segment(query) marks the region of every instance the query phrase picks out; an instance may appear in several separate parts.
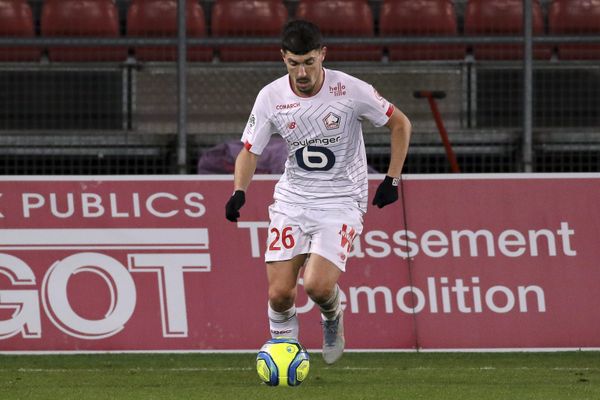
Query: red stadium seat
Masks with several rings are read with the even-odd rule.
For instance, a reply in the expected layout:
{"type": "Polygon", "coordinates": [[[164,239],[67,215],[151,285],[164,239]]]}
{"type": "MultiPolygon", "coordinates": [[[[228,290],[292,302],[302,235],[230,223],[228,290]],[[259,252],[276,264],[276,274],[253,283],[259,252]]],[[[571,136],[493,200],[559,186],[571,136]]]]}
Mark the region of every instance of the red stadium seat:
{"type": "MultiPolygon", "coordinates": [[[[128,37],[177,37],[177,0],[133,0],[128,9],[127,22],[128,37]]],[[[206,24],[204,11],[197,0],[187,0],[186,7],[186,30],[188,37],[201,38],[206,37],[206,24]]],[[[175,61],[177,57],[177,46],[156,47],[142,46],[135,49],[135,57],[141,61],[175,61]]],[[[187,50],[187,61],[211,61],[213,57],[213,49],[207,46],[189,46],[187,50]]]]}
{"type": "MultiPolygon", "coordinates": [[[[497,35],[518,35],[523,33],[523,0],[469,0],[466,7],[464,26],[466,35],[492,36],[497,35]]],[[[473,52],[476,59],[487,59],[506,60],[523,58],[523,44],[479,44],[473,46],[473,52]]],[[[532,18],[533,32],[536,36],[544,33],[544,26],[542,10],[539,0],[534,0],[532,18]]],[[[551,47],[546,45],[534,45],[534,59],[550,59],[552,51],[551,47]]]]}
{"type": "MultiPolygon", "coordinates": [[[[456,15],[454,5],[451,0],[384,0],[380,10],[380,36],[456,36],[458,32],[456,15]]],[[[465,57],[466,47],[461,45],[423,44],[395,45],[388,46],[389,60],[428,60],[451,59],[461,59],[465,57]]]]}
{"type": "MultiPolygon", "coordinates": [[[[557,35],[564,34],[571,35],[600,34],[600,0],[555,0],[550,4],[548,16],[549,33],[557,35]]],[[[600,59],[600,45],[594,44],[568,44],[557,44],[558,58],[566,60],[571,59],[600,59]]]]}
{"type": "MultiPolygon", "coordinates": [[[[216,0],[212,10],[212,37],[279,37],[282,27],[288,19],[288,13],[287,9],[281,0],[216,0]]],[[[279,52],[280,44],[274,45],[255,45],[219,46],[219,56],[221,61],[273,61],[282,60],[279,52]]]]}
{"type": "MultiPolygon", "coordinates": [[[[43,4],[41,22],[41,34],[46,37],[99,37],[114,38],[119,37],[119,16],[115,3],[111,0],[48,0],[43,4]]],[[[97,47],[53,47],[48,49],[50,61],[124,61],[127,56],[127,49],[123,47],[113,47],[99,46],[97,47]]]]}
{"type": "MultiPolygon", "coordinates": [[[[35,37],[35,32],[31,7],[25,0],[0,0],[0,37],[35,37]]],[[[41,54],[40,49],[33,47],[5,47],[0,49],[0,61],[39,61],[41,54]]]]}
{"type": "MultiPolygon", "coordinates": [[[[344,37],[374,37],[374,22],[372,10],[366,0],[300,0],[296,13],[297,18],[306,19],[315,23],[319,26],[326,41],[327,37],[344,37]]],[[[381,46],[353,44],[327,46],[328,50],[326,59],[330,61],[377,61],[381,59],[383,50],[381,46]]]]}

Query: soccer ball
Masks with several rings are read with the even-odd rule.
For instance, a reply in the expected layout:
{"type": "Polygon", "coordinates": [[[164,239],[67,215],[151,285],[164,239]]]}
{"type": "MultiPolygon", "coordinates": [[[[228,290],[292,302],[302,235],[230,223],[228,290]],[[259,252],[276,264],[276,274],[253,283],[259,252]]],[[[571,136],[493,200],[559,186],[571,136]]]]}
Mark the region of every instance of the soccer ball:
{"type": "Polygon", "coordinates": [[[305,348],[295,338],[279,337],[267,341],[262,347],[258,353],[256,360],[256,365],[258,374],[262,381],[270,386],[298,386],[307,378],[310,364],[309,355],[305,348]]]}

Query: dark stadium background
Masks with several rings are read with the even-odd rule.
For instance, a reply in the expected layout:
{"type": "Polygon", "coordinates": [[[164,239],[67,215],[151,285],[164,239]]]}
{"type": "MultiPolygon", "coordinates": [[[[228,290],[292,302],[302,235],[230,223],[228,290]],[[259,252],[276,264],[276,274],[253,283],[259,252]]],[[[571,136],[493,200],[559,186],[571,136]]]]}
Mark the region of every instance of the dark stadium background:
{"type": "MultiPolygon", "coordinates": [[[[177,0],[1,0],[0,5],[0,169],[3,174],[139,174],[196,173],[198,160],[204,151],[222,142],[239,139],[258,90],[266,83],[286,72],[278,54],[278,31],[287,18],[304,17],[320,23],[329,49],[326,67],[341,69],[372,83],[380,93],[401,108],[413,122],[413,138],[404,173],[445,173],[451,170],[427,100],[412,97],[415,90],[434,90],[446,92],[437,103],[462,172],[596,172],[600,165],[600,64],[600,13],[598,3],[582,0],[487,0],[357,0],[339,1],[299,0],[196,0],[187,2],[189,43],[187,64],[177,53],[177,0]],[[523,51],[523,42],[532,45],[532,52],[523,51]],[[524,32],[533,31],[532,39],[524,32]]],[[[386,167],[387,134],[366,124],[365,137],[370,165],[380,172],[386,167]]]]}

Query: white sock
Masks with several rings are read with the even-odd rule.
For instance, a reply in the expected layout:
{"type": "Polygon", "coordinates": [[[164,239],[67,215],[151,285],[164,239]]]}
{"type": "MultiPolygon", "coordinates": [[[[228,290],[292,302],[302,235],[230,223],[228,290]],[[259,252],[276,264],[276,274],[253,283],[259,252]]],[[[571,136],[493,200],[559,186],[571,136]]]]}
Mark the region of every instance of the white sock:
{"type": "Polygon", "coordinates": [[[298,339],[299,335],[299,327],[295,305],[283,312],[278,312],[272,309],[269,303],[268,308],[268,312],[270,331],[272,337],[274,338],[283,336],[298,339]]]}
{"type": "Polygon", "coordinates": [[[339,314],[342,310],[341,307],[339,286],[337,284],[331,297],[326,301],[322,304],[319,304],[320,309],[323,319],[328,320],[334,320],[339,314]]]}

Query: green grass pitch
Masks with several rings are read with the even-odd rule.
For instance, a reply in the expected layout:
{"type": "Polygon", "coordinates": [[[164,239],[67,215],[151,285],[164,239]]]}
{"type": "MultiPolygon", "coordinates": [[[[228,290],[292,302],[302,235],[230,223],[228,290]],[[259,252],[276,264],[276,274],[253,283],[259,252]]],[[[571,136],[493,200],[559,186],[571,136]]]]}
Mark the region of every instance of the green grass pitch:
{"type": "Polygon", "coordinates": [[[498,353],[347,353],[334,367],[324,364],[319,353],[311,353],[311,369],[307,381],[297,388],[271,387],[261,384],[254,368],[254,354],[97,354],[75,355],[0,355],[0,400],[19,399],[79,399],[220,399],[309,399],[313,400],[352,399],[445,399],[476,400],[513,399],[517,400],[536,399],[544,400],[563,399],[600,399],[600,352],[498,353]]]}

